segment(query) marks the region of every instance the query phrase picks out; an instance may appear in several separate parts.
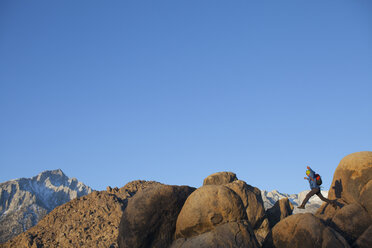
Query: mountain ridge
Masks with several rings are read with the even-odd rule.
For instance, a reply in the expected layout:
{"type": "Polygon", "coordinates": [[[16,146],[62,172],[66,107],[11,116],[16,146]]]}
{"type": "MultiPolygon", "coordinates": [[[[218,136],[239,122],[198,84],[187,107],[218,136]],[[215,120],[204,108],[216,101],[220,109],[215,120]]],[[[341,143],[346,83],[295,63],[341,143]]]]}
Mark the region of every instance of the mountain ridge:
{"type": "Polygon", "coordinates": [[[0,243],[8,240],[35,225],[46,215],[56,207],[65,203],[75,198],[83,196],[92,192],[92,189],[80,182],[75,178],[68,178],[60,168],[55,170],[47,170],[42,172],[37,175],[30,178],[19,178],[0,183],[0,243]]]}
{"type": "MultiPolygon", "coordinates": [[[[268,191],[264,190],[261,190],[261,194],[265,209],[266,210],[272,207],[279,200],[287,197],[294,207],[293,212],[293,214],[302,213],[312,213],[314,214],[322,204],[323,203],[321,199],[319,197],[315,196],[311,197],[306,205],[306,209],[298,209],[297,206],[299,206],[310,190],[308,190],[302,191],[297,194],[290,194],[282,193],[277,190],[268,191]]],[[[321,190],[322,195],[327,198],[328,195],[328,191],[321,190]]]]}

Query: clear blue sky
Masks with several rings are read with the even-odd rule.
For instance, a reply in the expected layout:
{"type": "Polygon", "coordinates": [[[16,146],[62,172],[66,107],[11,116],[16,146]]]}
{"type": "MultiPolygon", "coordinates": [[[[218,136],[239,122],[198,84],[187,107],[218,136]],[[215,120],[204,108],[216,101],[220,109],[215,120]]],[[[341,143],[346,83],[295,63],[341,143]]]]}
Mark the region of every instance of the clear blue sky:
{"type": "Polygon", "coordinates": [[[324,186],[329,187],[335,169],[342,158],[350,153],[372,149],[372,0],[257,1],[223,1],[211,0],[186,1],[72,0],[57,1],[1,0],[0,8],[0,181],[33,176],[44,170],[61,168],[68,176],[77,178],[95,189],[105,189],[107,185],[120,187],[129,181],[139,179],[154,180],[169,184],[200,186],[207,175],[220,171],[234,171],[241,180],[263,189],[294,193],[307,189],[308,185],[303,178],[308,163],[323,176],[324,186]]]}

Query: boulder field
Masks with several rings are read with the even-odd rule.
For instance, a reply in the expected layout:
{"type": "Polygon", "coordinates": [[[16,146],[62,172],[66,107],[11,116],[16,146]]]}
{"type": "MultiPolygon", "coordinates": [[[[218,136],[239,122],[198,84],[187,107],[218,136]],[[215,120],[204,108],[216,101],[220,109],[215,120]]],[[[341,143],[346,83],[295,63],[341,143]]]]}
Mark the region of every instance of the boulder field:
{"type": "Polygon", "coordinates": [[[109,247],[134,248],[157,247],[161,248],[228,247],[276,248],[299,247],[303,248],[330,247],[372,248],[372,152],[357,152],[349,155],[342,159],[335,172],[331,188],[329,190],[329,198],[337,201],[337,209],[324,203],[315,214],[308,213],[292,215],[293,206],[287,198],[279,200],[272,208],[265,210],[260,190],[237,178],[236,174],[229,172],[219,172],[206,177],[202,186],[196,189],[188,186],[172,186],[154,182],[138,181],[132,182],[120,189],[107,187],[107,191],[95,192],[67,203],[56,208],[34,227],[4,244],[0,244],[0,247],[109,247]]]}

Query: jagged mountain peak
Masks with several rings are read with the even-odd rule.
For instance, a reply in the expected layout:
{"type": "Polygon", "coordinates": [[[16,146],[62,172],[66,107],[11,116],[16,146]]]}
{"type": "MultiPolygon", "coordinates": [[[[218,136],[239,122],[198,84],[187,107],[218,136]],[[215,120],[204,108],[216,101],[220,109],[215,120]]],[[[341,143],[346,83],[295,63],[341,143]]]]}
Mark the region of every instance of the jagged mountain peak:
{"type": "Polygon", "coordinates": [[[41,182],[43,182],[47,180],[48,179],[52,181],[61,181],[59,182],[67,181],[69,178],[65,175],[61,169],[57,169],[55,170],[48,170],[44,171],[33,177],[30,179],[35,180],[41,182]]]}
{"type": "Polygon", "coordinates": [[[0,243],[26,230],[34,225],[48,213],[56,207],[65,203],[75,198],[83,196],[92,192],[91,188],[80,182],[75,178],[68,178],[60,168],[55,170],[46,170],[31,178],[21,178],[8,181],[0,184],[0,225],[5,227],[10,225],[14,226],[13,230],[9,230],[0,228],[0,243]]]}

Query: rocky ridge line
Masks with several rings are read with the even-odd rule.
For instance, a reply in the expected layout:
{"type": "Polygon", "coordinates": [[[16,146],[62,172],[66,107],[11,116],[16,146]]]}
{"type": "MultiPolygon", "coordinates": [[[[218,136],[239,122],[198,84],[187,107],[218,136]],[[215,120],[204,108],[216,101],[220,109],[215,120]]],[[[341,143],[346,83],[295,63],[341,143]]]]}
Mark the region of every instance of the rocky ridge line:
{"type": "Polygon", "coordinates": [[[65,203],[75,198],[83,196],[92,192],[92,189],[80,182],[75,178],[69,178],[59,169],[57,170],[45,171],[31,178],[22,178],[8,181],[0,184],[0,243],[4,242],[36,225],[40,220],[56,207],[65,203]]]}

